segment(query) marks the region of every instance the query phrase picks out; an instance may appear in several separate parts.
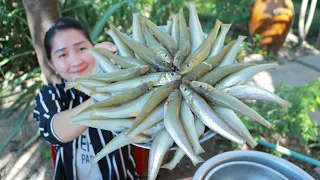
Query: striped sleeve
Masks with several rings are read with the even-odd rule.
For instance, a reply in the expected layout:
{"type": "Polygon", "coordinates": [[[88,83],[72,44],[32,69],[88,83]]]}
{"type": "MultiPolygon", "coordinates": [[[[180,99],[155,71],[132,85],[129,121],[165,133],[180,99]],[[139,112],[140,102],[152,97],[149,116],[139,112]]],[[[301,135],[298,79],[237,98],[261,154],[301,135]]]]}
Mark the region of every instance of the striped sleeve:
{"type": "Polygon", "coordinates": [[[66,110],[65,105],[65,104],[60,96],[61,92],[54,86],[56,84],[49,84],[45,86],[44,86],[40,92],[39,92],[35,98],[35,108],[33,113],[34,119],[38,122],[39,126],[40,133],[47,141],[55,146],[62,146],[65,144],[55,133],[53,129],[53,120],[55,116],[58,112],[66,110]]]}

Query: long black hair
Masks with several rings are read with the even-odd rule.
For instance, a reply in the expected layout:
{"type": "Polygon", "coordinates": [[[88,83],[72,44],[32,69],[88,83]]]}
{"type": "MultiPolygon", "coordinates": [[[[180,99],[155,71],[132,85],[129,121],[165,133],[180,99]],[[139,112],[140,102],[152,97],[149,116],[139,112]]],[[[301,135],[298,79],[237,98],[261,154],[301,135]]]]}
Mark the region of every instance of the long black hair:
{"type": "Polygon", "coordinates": [[[83,34],[90,42],[92,44],[89,33],[83,24],[79,21],[74,18],[68,17],[64,17],[66,18],[59,18],[54,26],[52,27],[46,32],[44,40],[44,45],[47,57],[48,60],[51,61],[51,57],[52,45],[51,41],[55,35],[55,34],[61,30],[69,29],[73,29],[80,30],[83,34]]]}

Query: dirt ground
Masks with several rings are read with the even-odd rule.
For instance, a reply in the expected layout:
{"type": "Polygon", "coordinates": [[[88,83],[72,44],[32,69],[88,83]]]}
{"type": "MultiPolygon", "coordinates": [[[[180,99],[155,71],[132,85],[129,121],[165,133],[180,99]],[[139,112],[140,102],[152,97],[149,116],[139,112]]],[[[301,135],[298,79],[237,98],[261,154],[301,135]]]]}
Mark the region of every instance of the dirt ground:
{"type": "MultiPolygon", "coordinates": [[[[0,180],[33,179],[52,179],[53,171],[53,166],[50,158],[49,157],[50,153],[49,149],[49,145],[43,138],[39,138],[30,146],[22,152],[18,151],[23,148],[28,141],[38,134],[38,124],[33,119],[31,113],[21,129],[0,155],[0,180]]],[[[0,122],[0,142],[2,143],[7,137],[15,126],[15,121],[18,117],[16,115],[20,113],[15,113],[11,117],[7,119],[0,122]]]]}
{"type": "MultiPolygon", "coordinates": [[[[14,138],[0,155],[0,180],[32,179],[36,179],[40,180],[45,179],[52,179],[53,173],[53,167],[50,156],[49,145],[43,138],[40,138],[19,155],[19,150],[23,148],[26,142],[27,142],[38,133],[38,126],[37,124],[30,115],[28,119],[24,124],[22,128],[14,138]]],[[[187,157],[184,157],[177,167],[172,171],[164,169],[161,169],[157,179],[162,180],[172,180],[189,177],[192,177],[201,164],[194,167],[191,162],[187,157]]],[[[302,50],[298,50],[294,48],[289,44],[279,51],[278,60],[281,62],[296,59],[294,58],[311,55],[317,51],[312,48],[313,47],[307,46],[302,50]]],[[[223,152],[220,147],[223,144],[228,143],[219,136],[217,136],[203,143],[203,147],[206,152],[200,156],[207,160],[215,155],[223,152]]],[[[7,119],[0,121],[0,143],[2,143],[15,126],[18,113],[14,113],[14,115],[7,119]]],[[[283,156],[283,158],[287,159],[300,167],[306,171],[316,179],[320,179],[320,173],[318,173],[314,166],[300,161],[296,159],[290,158],[283,156]]],[[[315,158],[319,152],[319,148],[311,151],[310,150],[300,146],[295,141],[289,141],[286,147],[315,158]]],[[[174,155],[171,151],[165,160],[166,162],[174,155]]],[[[255,150],[269,151],[268,150],[259,146],[255,150]]]]}

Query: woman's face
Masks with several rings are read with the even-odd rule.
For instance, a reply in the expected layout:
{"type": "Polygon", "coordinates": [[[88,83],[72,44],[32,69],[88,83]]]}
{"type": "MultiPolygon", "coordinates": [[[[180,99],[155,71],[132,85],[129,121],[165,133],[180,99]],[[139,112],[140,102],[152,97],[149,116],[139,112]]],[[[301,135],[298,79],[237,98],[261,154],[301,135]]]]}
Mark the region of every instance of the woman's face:
{"type": "Polygon", "coordinates": [[[80,76],[86,74],[91,73],[92,70],[95,64],[94,58],[88,53],[83,51],[94,46],[90,42],[83,34],[80,30],[72,29],[67,29],[57,32],[51,41],[52,45],[51,56],[51,63],[49,60],[49,64],[64,80],[71,81],[80,76]]]}

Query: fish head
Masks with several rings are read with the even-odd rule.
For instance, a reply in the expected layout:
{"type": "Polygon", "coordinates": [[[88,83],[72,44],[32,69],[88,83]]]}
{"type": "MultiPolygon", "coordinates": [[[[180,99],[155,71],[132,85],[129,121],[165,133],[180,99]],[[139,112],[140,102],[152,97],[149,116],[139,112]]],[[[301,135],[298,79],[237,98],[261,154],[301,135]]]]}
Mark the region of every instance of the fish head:
{"type": "Polygon", "coordinates": [[[184,84],[180,84],[180,90],[182,95],[187,102],[188,102],[192,101],[193,97],[193,90],[192,92],[191,88],[184,84]]]}
{"type": "Polygon", "coordinates": [[[145,92],[148,91],[152,90],[153,88],[153,83],[151,82],[146,82],[141,85],[141,90],[145,92]]]}
{"type": "Polygon", "coordinates": [[[193,69],[190,68],[190,66],[191,68],[190,63],[182,63],[180,70],[179,69],[179,74],[183,74],[182,75],[187,73],[193,69]]]}
{"type": "Polygon", "coordinates": [[[203,90],[207,91],[211,91],[215,90],[215,88],[208,84],[203,82],[197,81],[191,81],[190,84],[191,88],[195,89],[196,90],[201,90],[199,91],[203,90]]]}
{"type": "Polygon", "coordinates": [[[189,72],[197,66],[197,64],[195,64],[195,60],[193,59],[190,61],[182,63],[181,68],[179,72],[181,74],[185,74],[189,72]]]}
{"type": "Polygon", "coordinates": [[[181,99],[181,93],[179,89],[174,89],[170,94],[168,98],[170,100],[176,98],[181,99]]]}
{"type": "Polygon", "coordinates": [[[177,74],[179,73],[173,72],[167,72],[166,74],[165,72],[161,78],[162,83],[163,82],[167,82],[166,83],[174,81],[179,80],[181,79],[181,75],[177,74]]]}
{"type": "Polygon", "coordinates": [[[170,64],[171,62],[172,64],[172,57],[169,53],[162,50],[161,50],[157,52],[157,56],[163,61],[166,63],[170,64]]]}
{"type": "Polygon", "coordinates": [[[146,65],[143,65],[139,67],[133,67],[139,69],[135,72],[138,74],[146,74],[148,71],[149,73],[150,67],[146,65]]]}

